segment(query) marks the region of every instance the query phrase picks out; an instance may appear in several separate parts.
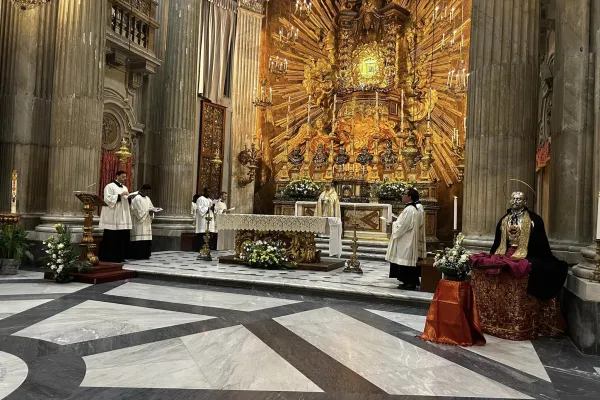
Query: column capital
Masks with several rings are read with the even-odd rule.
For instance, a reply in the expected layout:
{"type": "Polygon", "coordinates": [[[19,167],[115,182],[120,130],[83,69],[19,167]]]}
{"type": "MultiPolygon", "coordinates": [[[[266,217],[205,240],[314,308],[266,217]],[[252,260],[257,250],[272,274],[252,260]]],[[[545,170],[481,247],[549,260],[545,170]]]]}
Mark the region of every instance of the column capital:
{"type": "Polygon", "coordinates": [[[239,0],[239,8],[261,14],[261,16],[264,10],[263,7],[265,1],[263,0],[239,0]]]}

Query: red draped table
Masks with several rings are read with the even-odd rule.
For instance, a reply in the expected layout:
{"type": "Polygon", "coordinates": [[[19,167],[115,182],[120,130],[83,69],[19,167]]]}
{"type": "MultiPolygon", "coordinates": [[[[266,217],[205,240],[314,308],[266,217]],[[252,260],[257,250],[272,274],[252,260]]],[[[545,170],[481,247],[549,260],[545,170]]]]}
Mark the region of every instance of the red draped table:
{"type": "Polygon", "coordinates": [[[424,332],[418,338],[428,341],[439,343],[463,346],[482,345],[486,343],[479,321],[477,306],[470,283],[466,281],[453,281],[442,279],[438,285],[428,312],[424,332]]]}

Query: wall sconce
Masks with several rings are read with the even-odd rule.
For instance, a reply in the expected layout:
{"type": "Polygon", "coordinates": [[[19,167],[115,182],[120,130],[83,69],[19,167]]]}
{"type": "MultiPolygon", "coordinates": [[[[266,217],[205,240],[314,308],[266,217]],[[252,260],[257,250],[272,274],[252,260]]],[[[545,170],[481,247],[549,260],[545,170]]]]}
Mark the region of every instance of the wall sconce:
{"type": "Polygon", "coordinates": [[[238,160],[240,164],[247,167],[248,171],[246,175],[242,175],[238,176],[238,183],[239,187],[244,187],[253,182],[256,176],[256,171],[258,168],[258,150],[253,142],[249,150],[246,146],[238,155],[238,160]]]}

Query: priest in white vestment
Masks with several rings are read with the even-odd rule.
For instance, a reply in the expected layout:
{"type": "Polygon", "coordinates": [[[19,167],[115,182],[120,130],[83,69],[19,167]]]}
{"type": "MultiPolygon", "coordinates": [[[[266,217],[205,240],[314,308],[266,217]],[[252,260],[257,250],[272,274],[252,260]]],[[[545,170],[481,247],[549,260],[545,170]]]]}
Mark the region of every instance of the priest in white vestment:
{"type": "Polygon", "coordinates": [[[415,189],[411,188],[404,192],[402,199],[405,204],[405,208],[398,218],[392,225],[392,231],[386,255],[386,259],[390,264],[390,272],[389,277],[397,279],[403,283],[399,288],[410,290],[414,290],[419,284],[420,270],[416,264],[420,256],[419,245],[423,215],[418,209],[416,203],[419,199],[418,193],[415,189]]]}
{"type": "Polygon", "coordinates": [[[204,243],[204,236],[206,232],[207,226],[207,222],[206,220],[207,214],[210,218],[209,231],[212,233],[216,232],[215,227],[215,222],[213,208],[213,201],[209,196],[209,192],[208,188],[204,188],[203,195],[198,198],[196,203],[197,207],[196,214],[196,227],[195,231],[199,239],[200,248],[204,243]]]}
{"type": "Polygon", "coordinates": [[[129,193],[127,188],[124,184],[128,175],[123,171],[116,172],[116,179],[105,187],[103,198],[107,206],[103,206],[101,212],[99,227],[104,230],[102,241],[100,245],[99,256],[100,261],[120,263],[124,261],[127,256],[130,238],[130,231],[132,227],[129,204],[127,200],[129,193]]]}
{"type": "Polygon", "coordinates": [[[337,193],[330,183],[325,183],[325,189],[320,195],[317,202],[315,216],[332,217],[341,218],[341,210],[340,205],[339,198],[337,193]]]}
{"type": "Polygon", "coordinates": [[[219,215],[229,212],[226,201],[227,203],[228,193],[224,191],[220,193],[220,198],[214,201],[213,205],[213,209],[215,221],[214,223],[216,232],[211,233],[210,250],[217,250],[219,223],[219,215]]]}
{"type": "Polygon", "coordinates": [[[144,184],[139,192],[130,195],[131,205],[130,204],[132,219],[131,241],[130,248],[130,258],[135,259],[149,259],[151,255],[152,235],[152,221],[154,217],[154,207],[150,197],[151,186],[148,184],[144,184]]]}
{"type": "Polygon", "coordinates": [[[419,259],[425,259],[427,256],[426,228],[425,222],[426,214],[423,206],[420,201],[416,201],[415,204],[417,208],[421,215],[421,223],[419,237],[419,259]]]}

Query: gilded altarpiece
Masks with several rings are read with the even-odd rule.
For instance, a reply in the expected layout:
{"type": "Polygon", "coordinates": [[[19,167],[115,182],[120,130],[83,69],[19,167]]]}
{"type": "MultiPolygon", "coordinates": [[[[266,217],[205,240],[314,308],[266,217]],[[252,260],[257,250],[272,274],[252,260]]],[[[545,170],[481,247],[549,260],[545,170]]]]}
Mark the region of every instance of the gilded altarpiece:
{"type": "Polygon", "coordinates": [[[201,104],[200,144],[198,170],[197,193],[202,193],[204,188],[208,188],[211,195],[216,198],[221,191],[222,181],[222,162],[224,154],[224,149],[226,107],[221,106],[204,100],[201,104]]]}

